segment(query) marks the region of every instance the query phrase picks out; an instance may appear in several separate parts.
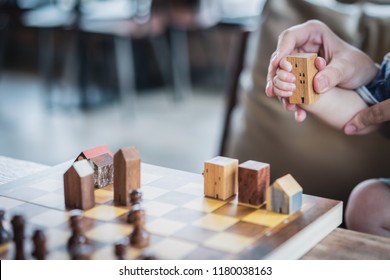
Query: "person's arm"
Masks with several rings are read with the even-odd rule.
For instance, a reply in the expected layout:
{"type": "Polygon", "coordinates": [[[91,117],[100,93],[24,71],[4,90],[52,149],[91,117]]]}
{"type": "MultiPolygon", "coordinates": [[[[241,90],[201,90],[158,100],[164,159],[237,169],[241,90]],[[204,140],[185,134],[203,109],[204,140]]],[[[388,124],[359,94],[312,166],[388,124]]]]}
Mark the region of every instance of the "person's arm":
{"type": "Polygon", "coordinates": [[[321,95],[320,99],[316,102],[312,104],[308,105],[300,105],[305,111],[311,113],[320,119],[324,122],[335,128],[343,131],[347,123],[358,113],[363,110],[368,108],[368,106],[362,98],[354,91],[336,87],[334,87],[325,94],[321,95]]]}
{"type": "Polygon", "coordinates": [[[315,75],[314,82],[314,88],[316,92],[323,93],[336,86],[348,89],[355,89],[366,84],[374,78],[378,70],[377,67],[370,57],[355,47],[347,43],[340,38],[325,24],[317,20],[311,20],[302,24],[294,26],[282,32],[279,37],[277,47],[271,58],[268,71],[266,93],[269,96],[274,96],[272,80],[275,76],[280,63],[287,55],[301,52],[316,53],[324,59],[326,66],[315,75]]]}

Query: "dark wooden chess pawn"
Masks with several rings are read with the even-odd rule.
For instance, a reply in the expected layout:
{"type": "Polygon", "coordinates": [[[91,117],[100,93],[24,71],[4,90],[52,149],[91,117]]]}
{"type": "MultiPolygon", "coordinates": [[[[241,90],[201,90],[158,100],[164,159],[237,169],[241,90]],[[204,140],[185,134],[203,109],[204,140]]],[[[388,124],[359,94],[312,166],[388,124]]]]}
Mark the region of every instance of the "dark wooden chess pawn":
{"type": "Polygon", "coordinates": [[[140,204],[142,201],[142,191],[140,189],[136,189],[129,192],[129,201],[131,205],[138,204],[140,204]]]}
{"type": "Polygon", "coordinates": [[[92,250],[90,243],[83,231],[82,224],[82,212],[78,210],[72,210],[70,218],[70,227],[72,230],[72,234],[68,240],[67,244],[67,248],[69,253],[73,259],[89,259],[89,255],[91,254],[92,250]]]}
{"type": "Polygon", "coordinates": [[[144,250],[142,254],[138,257],[137,256],[137,260],[155,260],[157,259],[150,251],[144,250]]]}
{"type": "Polygon", "coordinates": [[[93,247],[89,244],[79,244],[79,245],[72,247],[70,251],[70,255],[72,260],[90,260],[93,252],[93,247]]]}
{"type": "Polygon", "coordinates": [[[144,248],[148,246],[150,241],[150,235],[148,231],[144,228],[144,222],[145,218],[144,217],[144,213],[140,211],[138,211],[135,216],[134,219],[134,228],[132,233],[130,234],[129,238],[131,246],[136,247],[134,248],[140,249],[144,248]]]}
{"type": "Polygon", "coordinates": [[[132,224],[134,224],[135,220],[138,215],[143,217],[144,220],[145,213],[144,210],[141,205],[142,204],[136,203],[138,204],[133,204],[130,209],[127,216],[127,223],[132,224]]]}
{"type": "Polygon", "coordinates": [[[123,241],[119,241],[115,243],[114,250],[115,255],[118,260],[125,260],[126,258],[126,254],[128,246],[128,242],[123,241]]]}
{"type": "Polygon", "coordinates": [[[4,210],[0,210],[0,245],[8,242],[12,240],[12,236],[11,232],[6,229],[4,225],[5,216],[5,212],[4,210]]]}
{"type": "Polygon", "coordinates": [[[35,259],[40,260],[45,260],[46,258],[47,253],[46,246],[46,237],[43,231],[41,230],[35,230],[33,234],[32,239],[34,245],[34,249],[32,253],[32,255],[35,259]]]}
{"type": "Polygon", "coordinates": [[[24,218],[20,215],[16,215],[12,218],[11,222],[13,230],[13,238],[15,245],[15,260],[24,260],[25,258],[24,248],[25,228],[25,222],[24,218]]]}

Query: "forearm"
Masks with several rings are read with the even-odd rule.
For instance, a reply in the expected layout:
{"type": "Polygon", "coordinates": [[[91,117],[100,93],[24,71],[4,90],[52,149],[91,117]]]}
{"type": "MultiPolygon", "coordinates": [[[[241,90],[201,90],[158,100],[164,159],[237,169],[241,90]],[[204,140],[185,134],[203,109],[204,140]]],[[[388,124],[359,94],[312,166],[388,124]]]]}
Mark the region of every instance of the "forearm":
{"type": "Polygon", "coordinates": [[[320,99],[316,102],[310,105],[304,105],[301,107],[308,112],[314,115],[326,123],[337,129],[342,130],[346,123],[352,119],[356,114],[362,110],[366,109],[368,106],[363,100],[356,92],[352,90],[348,90],[336,87],[321,95],[320,99]]]}

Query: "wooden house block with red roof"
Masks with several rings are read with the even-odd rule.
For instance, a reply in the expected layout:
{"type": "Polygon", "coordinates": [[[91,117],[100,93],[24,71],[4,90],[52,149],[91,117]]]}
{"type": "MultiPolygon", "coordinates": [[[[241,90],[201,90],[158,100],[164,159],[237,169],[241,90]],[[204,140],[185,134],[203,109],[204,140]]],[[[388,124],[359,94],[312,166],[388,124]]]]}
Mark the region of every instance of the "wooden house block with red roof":
{"type": "Polygon", "coordinates": [[[114,156],[114,202],[120,205],[128,205],[129,199],[129,191],[135,190],[141,188],[141,159],[138,150],[134,147],[126,147],[119,150],[114,156]]]}
{"type": "Polygon", "coordinates": [[[302,205],[302,195],[303,191],[302,188],[294,178],[289,174],[288,174],[278,179],[267,189],[266,196],[267,210],[273,212],[287,214],[291,214],[301,209],[302,205]]]}
{"type": "Polygon", "coordinates": [[[86,159],[90,159],[106,153],[112,156],[113,156],[112,152],[111,151],[107,145],[103,144],[92,148],[87,149],[81,152],[77,158],[76,157],[76,161],[86,159]]]}
{"type": "Polygon", "coordinates": [[[80,154],[76,159],[76,161],[87,159],[93,167],[94,173],[94,184],[96,188],[100,188],[104,187],[113,183],[114,176],[113,171],[113,155],[111,151],[107,145],[104,144],[99,146],[84,150],[80,154]]]}
{"type": "Polygon", "coordinates": [[[86,210],[91,208],[95,206],[94,187],[94,180],[93,176],[94,172],[92,167],[87,160],[79,160],[81,161],[74,162],[70,168],[64,173],[64,192],[65,204],[66,208],[71,209],[77,209],[86,210]]]}

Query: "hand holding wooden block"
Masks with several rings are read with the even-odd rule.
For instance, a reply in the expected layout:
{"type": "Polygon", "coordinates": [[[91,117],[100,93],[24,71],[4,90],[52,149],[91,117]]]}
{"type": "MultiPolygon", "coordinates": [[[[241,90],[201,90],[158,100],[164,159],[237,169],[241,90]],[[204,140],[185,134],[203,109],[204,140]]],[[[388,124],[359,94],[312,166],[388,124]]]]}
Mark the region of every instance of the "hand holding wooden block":
{"type": "Polygon", "coordinates": [[[292,64],[292,72],[296,78],[295,86],[296,84],[296,89],[293,94],[289,99],[290,104],[311,104],[318,100],[320,95],[314,91],[313,84],[313,80],[315,75],[318,71],[315,66],[314,62],[318,54],[312,53],[299,53],[287,56],[287,60],[292,64]]]}

